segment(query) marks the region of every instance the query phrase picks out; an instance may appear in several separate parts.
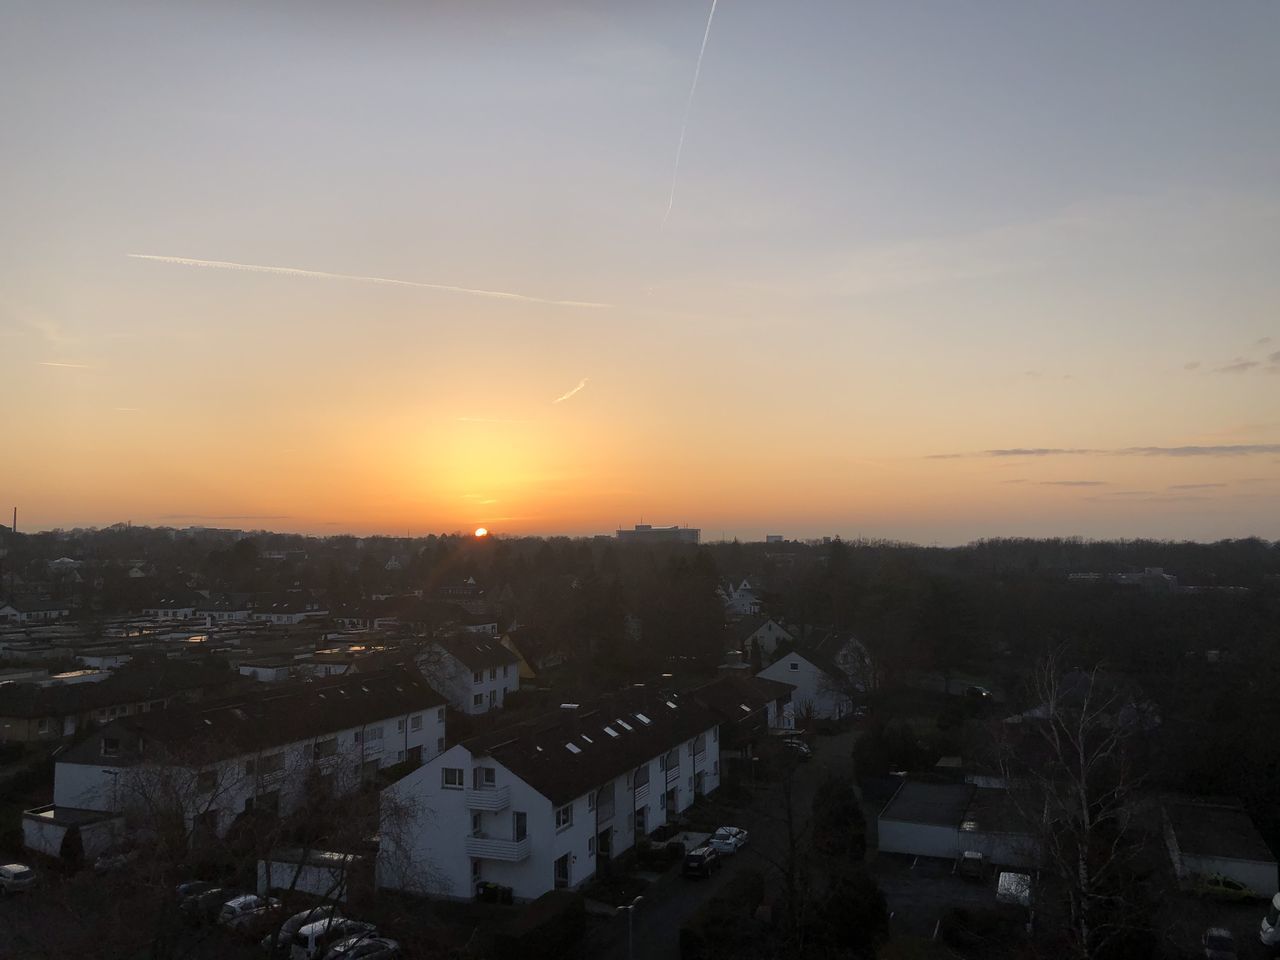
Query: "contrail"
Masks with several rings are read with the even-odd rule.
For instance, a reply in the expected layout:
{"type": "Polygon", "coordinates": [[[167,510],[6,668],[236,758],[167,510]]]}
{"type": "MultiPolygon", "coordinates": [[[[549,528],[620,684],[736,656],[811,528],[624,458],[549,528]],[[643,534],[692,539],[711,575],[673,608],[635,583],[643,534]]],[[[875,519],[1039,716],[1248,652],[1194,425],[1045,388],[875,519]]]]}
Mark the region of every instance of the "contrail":
{"type": "Polygon", "coordinates": [[[574,388],[552,401],[553,404],[558,404],[571,398],[584,389],[588,382],[588,378],[583,378],[574,388]]]}
{"type": "Polygon", "coordinates": [[[664,227],[672,211],[679,173],[682,152],[697,86],[716,7],[716,0],[712,0],[710,9],[687,101],[677,147],[668,205],[662,221],[664,227]]]}
{"type": "Polygon", "coordinates": [[[549,299],[510,292],[487,290],[448,285],[361,275],[351,275],[284,267],[144,254],[128,254],[130,258],[182,265],[331,280],[346,280],[388,285],[421,288],[484,297],[578,308],[611,308],[612,304],[582,301],[549,299]]]}
{"type": "Polygon", "coordinates": [[[80,369],[92,369],[91,365],[78,363],[43,361],[37,361],[38,365],[42,365],[51,367],[80,369]]]}

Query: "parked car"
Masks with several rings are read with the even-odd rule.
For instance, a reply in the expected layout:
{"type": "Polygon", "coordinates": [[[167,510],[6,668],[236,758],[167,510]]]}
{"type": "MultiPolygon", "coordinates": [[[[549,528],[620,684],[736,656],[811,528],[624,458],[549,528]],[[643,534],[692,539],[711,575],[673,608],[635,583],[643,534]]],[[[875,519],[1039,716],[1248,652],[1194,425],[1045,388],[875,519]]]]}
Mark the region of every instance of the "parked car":
{"type": "Polygon", "coordinates": [[[720,865],[720,856],[713,846],[705,844],[687,852],[682,867],[682,874],[688,877],[701,876],[710,877],[720,865]]]}
{"type": "Polygon", "coordinates": [[[105,852],[94,860],[93,869],[96,873],[101,874],[113,873],[123,871],[139,859],[141,851],[137,848],[126,850],[111,850],[105,852]]]}
{"type": "Polygon", "coordinates": [[[975,851],[963,851],[956,867],[957,874],[968,879],[983,880],[986,875],[986,866],[985,859],[982,853],[975,851]]]}
{"type": "Polygon", "coordinates": [[[289,954],[297,931],[307,924],[316,923],[335,918],[341,919],[337,906],[331,904],[313,907],[299,912],[285,919],[276,933],[270,933],[261,940],[261,947],[266,951],[285,956],[289,954]]]}
{"type": "Polygon", "coordinates": [[[30,889],[35,883],[35,874],[32,868],[27,865],[19,863],[9,863],[0,866],[0,893],[11,893],[24,891],[30,889]]]}
{"type": "Polygon", "coordinates": [[[707,842],[719,855],[730,855],[736,853],[748,840],[748,831],[732,826],[719,828],[712,833],[707,842]]]}
{"type": "Polygon", "coordinates": [[[323,960],[392,960],[401,956],[399,943],[392,939],[376,936],[356,936],[338,942],[331,947],[323,960]]]}
{"type": "Polygon", "coordinates": [[[808,762],[812,757],[812,751],[808,744],[802,740],[797,738],[788,738],[783,741],[783,745],[785,749],[793,753],[796,758],[802,762],[808,762]]]}
{"type": "Polygon", "coordinates": [[[331,918],[306,924],[298,929],[294,935],[290,953],[292,960],[319,960],[324,957],[330,947],[339,941],[358,936],[376,936],[377,932],[376,927],[372,924],[336,916],[331,918]]]}
{"type": "Polygon", "coordinates": [[[222,906],[217,916],[218,923],[236,930],[245,930],[255,918],[280,907],[280,900],[273,898],[264,898],[254,894],[243,894],[226,901],[222,906]]]}
{"type": "Polygon", "coordinates": [[[868,707],[864,705],[860,705],[855,707],[852,713],[852,717],[856,721],[864,720],[868,717],[869,713],[868,707]]]}
{"type": "Polygon", "coordinates": [[[1198,895],[1222,900],[1243,901],[1263,898],[1251,888],[1229,877],[1219,874],[1193,877],[1187,888],[1198,895]]]}
{"type": "Polygon", "coordinates": [[[215,886],[204,891],[185,898],[179,905],[180,912],[186,922],[193,925],[199,925],[214,922],[218,917],[224,904],[230,900],[241,895],[245,892],[238,889],[215,886]]]}
{"type": "Polygon", "coordinates": [[[1227,928],[1209,928],[1202,937],[1202,944],[1206,960],[1238,960],[1233,935],[1227,928]]]}
{"type": "Polygon", "coordinates": [[[198,880],[189,880],[176,885],[175,889],[175,893],[179,901],[206,891],[219,885],[210,881],[198,880]]]}

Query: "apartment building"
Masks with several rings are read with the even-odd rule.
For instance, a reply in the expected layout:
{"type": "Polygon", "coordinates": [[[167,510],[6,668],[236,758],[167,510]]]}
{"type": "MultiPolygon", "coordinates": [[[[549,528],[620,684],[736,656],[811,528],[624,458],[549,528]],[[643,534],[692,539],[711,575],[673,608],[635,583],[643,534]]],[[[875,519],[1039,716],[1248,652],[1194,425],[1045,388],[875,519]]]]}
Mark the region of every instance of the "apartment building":
{"type": "Polygon", "coordinates": [[[430,642],[415,659],[420,670],[458,711],[471,715],[479,715],[502,707],[507,694],[518,691],[520,682],[519,657],[496,638],[474,634],[466,634],[430,642]]]}
{"type": "Polygon", "coordinates": [[[713,792],[720,783],[719,728],[715,714],[695,699],[633,689],[583,705],[565,705],[559,711],[459,743],[383,791],[383,809],[408,805],[433,811],[406,831],[384,835],[379,855],[379,885],[458,899],[470,898],[480,881],[510,886],[516,898],[533,899],[552,889],[577,887],[595,875],[601,859],[617,855],[691,805],[698,796],[713,792]]]}
{"type": "MultiPolygon", "coordinates": [[[[378,674],[294,684],[221,701],[116,719],[64,753],[56,763],[53,807],[28,812],[24,821],[67,820],[67,811],[124,814],[133,827],[145,828],[146,811],[161,793],[179,805],[192,831],[222,836],[241,815],[251,812],[287,816],[298,808],[310,791],[325,791],[336,797],[350,793],[371,780],[379,769],[405,761],[427,761],[439,754],[445,743],[445,700],[412,670],[393,670],[378,674]]],[[[49,844],[48,831],[33,831],[28,829],[28,843],[35,832],[49,844]]]]}

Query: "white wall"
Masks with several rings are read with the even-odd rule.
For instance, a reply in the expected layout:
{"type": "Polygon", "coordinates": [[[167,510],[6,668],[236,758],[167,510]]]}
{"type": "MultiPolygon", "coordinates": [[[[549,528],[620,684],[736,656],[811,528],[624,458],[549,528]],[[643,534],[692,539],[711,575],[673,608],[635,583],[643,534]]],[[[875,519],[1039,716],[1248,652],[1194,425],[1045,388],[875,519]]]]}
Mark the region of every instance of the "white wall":
{"type": "Polygon", "coordinates": [[[1214,874],[1220,874],[1245,885],[1261,895],[1269,897],[1277,892],[1278,886],[1277,864],[1272,862],[1191,855],[1183,853],[1182,858],[1183,866],[1188,873],[1208,876],[1214,874]]]}
{"type": "Polygon", "coordinates": [[[760,671],[758,676],[789,684],[795,688],[792,697],[792,706],[794,713],[802,713],[806,704],[812,704],[815,717],[839,718],[852,711],[852,701],[846,693],[834,689],[835,682],[828,678],[824,672],[797,653],[792,652],[760,671]]]}
{"type": "Polygon", "coordinates": [[[958,829],[954,827],[922,824],[882,819],[878,820],[878,849],[883,852],[953,859],[958,856],[959,846],[958,829]]]}
{"type": "Polygon", "coordinates": [[[476,683],[473,671],[439,645],[433,645],[432,651],[418,659],[419,666],[427,680],[445,696],[456,709],[470,715],[481,715],[491,710],[491,696],[493,709],[504,706],[505,694],[519,689],[519,671],[517,662],[479,671],[482,679],[476,683]],[[475,703],[476,694],[480,696],[481,702],[475,703]]]}

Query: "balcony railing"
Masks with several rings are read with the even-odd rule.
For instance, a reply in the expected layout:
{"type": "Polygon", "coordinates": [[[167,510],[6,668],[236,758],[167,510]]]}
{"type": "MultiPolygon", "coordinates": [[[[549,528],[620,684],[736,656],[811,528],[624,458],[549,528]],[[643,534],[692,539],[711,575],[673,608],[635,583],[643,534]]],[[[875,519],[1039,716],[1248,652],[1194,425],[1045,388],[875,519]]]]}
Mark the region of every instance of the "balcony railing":
{"type": "Polygon", "coordinates": [[[500,811],[508,807],[510,800],[510,787],[505,785],[500,787],[491,787],[466,790],[466,804],[468,809],[493,812],[500,811]]]}
{"type": "Polygon", "coordinates": [[[669,786],[679,781],[680,777],[680,771],[678,766],[668,766],[665,775],[665,782],[667,786],[669,786]]]}
{"type": "Polygon", "coordinates": [[[649,795],[649,781],[634,786],[634,803],[640,804],[646,801],[649,795]]]}
{"type": "Polygon", "coordinates": [[[512,862],[524,861],[529,855],[530,842],[527,836],[520,840],[499,839],[481,835],[470,835],[465,838],[465,851],[468,856],[476,858],[512,862]]]}
{"type": "Polygon", "coordinates": [[[695,769],[705,767],[706,752],[704,751],[695,753],[693,759],[695,769]]]}

